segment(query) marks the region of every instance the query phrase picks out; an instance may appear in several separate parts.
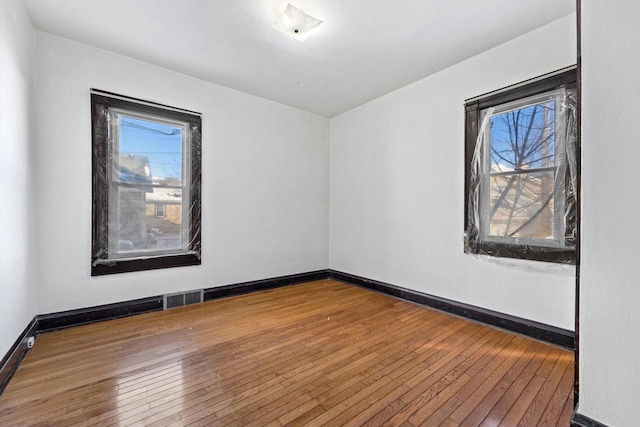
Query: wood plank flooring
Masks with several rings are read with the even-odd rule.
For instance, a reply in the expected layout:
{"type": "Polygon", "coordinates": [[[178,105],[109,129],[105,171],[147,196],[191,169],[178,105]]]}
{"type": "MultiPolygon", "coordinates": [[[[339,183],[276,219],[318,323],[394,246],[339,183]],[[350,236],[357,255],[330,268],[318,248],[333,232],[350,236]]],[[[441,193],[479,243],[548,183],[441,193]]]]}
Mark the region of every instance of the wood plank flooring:
{"type": "Polygon", "coordinates": [[[0,399],[0,425],[99,425],[149,425],[278,426],[282,425],[337,426],[568,426],[572,410],[573,356],[571,352],[333,280],[323,280],[253,294],[47,333],[38,337],[34,348],[30,351],[0,399]]]}

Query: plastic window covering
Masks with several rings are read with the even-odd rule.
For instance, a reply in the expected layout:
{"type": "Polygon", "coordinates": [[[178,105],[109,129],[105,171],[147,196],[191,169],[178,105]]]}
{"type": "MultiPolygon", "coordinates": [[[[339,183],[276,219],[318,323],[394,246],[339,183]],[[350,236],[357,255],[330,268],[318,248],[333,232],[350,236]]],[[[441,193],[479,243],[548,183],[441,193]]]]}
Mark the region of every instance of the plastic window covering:
{"type": "Polygon", "coordinates": [[[201,120],[198,114],[137,101],[122,96],[112,97],[98,93],[92,93],[93,124],[93,194],[93,227],[92,268],[102,274],[113,272],[122,272],[123,268],[104,268],[129,264],[123,271],[132,271],[171,266],[199,264],[201,256],[200,235],[200,196],[201,120]],[[162,206],[162,215],[158,215],[158,206],[162,206]],[[172,262],[162,262],[171,257],[172,262]]]}
{"type": "Polygon", "coordinates": [[[468,221],[465,234],[465,252],[506,257],[536,259],[567,263],[575,263],[576,226],[577,148],[577,132],[576,123],[577,105],[575,89],[560,88],[551,91],[483,109],[479,113],[479,128],[471,162],[468,197],[468,221]]]}

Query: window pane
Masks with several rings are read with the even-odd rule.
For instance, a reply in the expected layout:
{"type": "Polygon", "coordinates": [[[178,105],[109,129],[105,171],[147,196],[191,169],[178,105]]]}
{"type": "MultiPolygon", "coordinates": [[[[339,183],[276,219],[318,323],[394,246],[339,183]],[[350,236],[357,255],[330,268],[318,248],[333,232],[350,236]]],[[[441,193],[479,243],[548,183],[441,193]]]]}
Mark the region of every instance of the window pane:
{"type": "Polygon", "coordinates": [[[492,116],[490,124],[490,155],[492,171],[505,171],[531,169],[553,166],[555,162],[555,101],[548,101],[519,108],[492,116]]]}
{"type": "Polygon", "coordinates": [[[157,250],[182,248],[182,191],[179,189],[153,188],[153,192],[146,194],[146,215],[147,233],[150,247],[157,250]],[[161,212],[158,208],[162,205],[161,212]]]}
{"type": "Polygon", "coordinates": [[[117,216],[118,218],[118,227],[117,232],[118,252],[139,251],[137,250],[146,249],[147,243],[145,216],[145,190],[142,188],[134,188],[120,187],[119,191],[117,216]]]}
{"type": "Polygon", "coordinates": [[[185,130],[181,125],[132,117],[120,114],[119,123],[118,181],[131,185],[119,186],[118,195],[119,204],[117,210],[119,229],[117,236],[118,253],[149,252],[176,249],[183,249],[182,185],[189,182],[183,182],[183,138],[185,130]]]}
{"type": "Polygon", "coordinates": [[[155,188],[151,190],[143,188],[120,187],[119,192],[117,241],[119,253],[147,251],[158,251],[168,249],[182,249],[182,195],[180,190],[172,190],[155,188]],[[156,216],[158,204],[163,206],[163,217],[156,216]],[[163,200],[162,204],[157,202],[163,200]]]}
{"type": "Polygon", "coordinates": [[[517,238],[555,239],[554,230],[556,221],[554,219],[554,171],[544,172],[494,175],[490,177],[489,228],[489,236],[517,238]]]}
{"type": "Polygon", "coordinates": [[[120,116],[120,137],[119,144],[120,180],[127,182],[156,182],[171,185],[181,185],[182,179],[183,137],[184,129],[180,126],[166,124],[124,116],[120,116]]]}

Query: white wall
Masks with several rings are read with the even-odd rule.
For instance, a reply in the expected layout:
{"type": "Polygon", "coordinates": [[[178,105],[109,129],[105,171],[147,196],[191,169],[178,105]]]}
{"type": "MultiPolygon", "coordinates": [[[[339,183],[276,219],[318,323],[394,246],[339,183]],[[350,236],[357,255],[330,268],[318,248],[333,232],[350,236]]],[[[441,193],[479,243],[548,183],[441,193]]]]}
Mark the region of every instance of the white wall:
{"type": "Polygon", "coordinates": [[[36,277],[35,270],[37,259],[35,252],[34,213],[34,179],[35,171],[33,159],[30,110],[33,46],[33,29],[21,1],[17,0],[2,0],[0,4],[0,180],[2,187],[0,218],[0,360],[9,349],[36,313],[35,294],[36,277]]]}
{"type": "Polygon", "coordinates": [[[562,19],[334,118],[331,122],[330,268],[414,289],[422,292],[471,304],[573,330],[575,271],[573,267],[531,262],[494,261],[463,254],[464,154],[464,100],[512,84],[576,63],[576,18],[574,13],[562,19]]]}
{"type": "Polygon", "coordinates": [[[637,268],[640,251],[640,220],[640,176],[636,167],[640,154],[640,84],[639,80],[640,56],[638,45],[640,38],[640,1],[602,1],[584,0],[582,4],[582,26],[583,90],[582,107],[582,257],[580,303],[580,393],[579,412],[609,426],[636,426],[640,417],[640,341],[637,336],[640,325],[640,275],[637,268]]]}
{"type": "Polygon", "coordinates": [[[328,119],[235,91],[45,33],[36,32],[36,108],[38,188],[38,313],[45,313],[90,306],[183,290],[221,285],[322,269],[328,267],[328,119]],[[197,111],[203,113],[202,265],[90,278],[91,212],[91,127],[89,91],[92,87],[197,111]]]}

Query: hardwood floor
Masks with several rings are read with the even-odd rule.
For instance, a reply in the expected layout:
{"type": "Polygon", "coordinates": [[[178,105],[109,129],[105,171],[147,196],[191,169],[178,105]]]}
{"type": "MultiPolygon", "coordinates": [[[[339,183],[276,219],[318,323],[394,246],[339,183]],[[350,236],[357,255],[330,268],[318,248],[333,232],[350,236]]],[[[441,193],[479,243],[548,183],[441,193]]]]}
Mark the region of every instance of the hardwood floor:
{"type": "Polygon", "coordinates": [[[289,287],[42,334],[0,398],[0,425],[226,425],[239,426],[320,425],[475,426],[568,426],[572,410],[573,356],[571,352],[333,280],[323,280],[289,287]]]}

